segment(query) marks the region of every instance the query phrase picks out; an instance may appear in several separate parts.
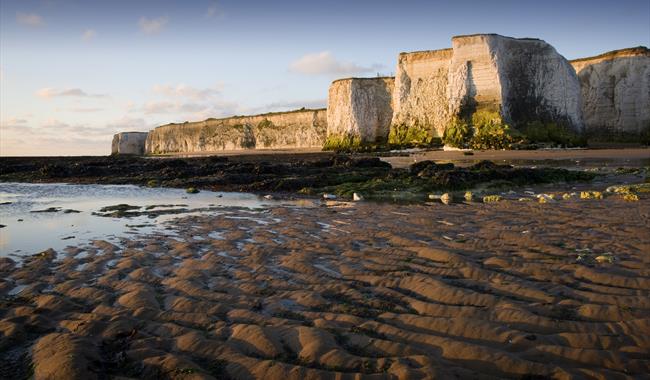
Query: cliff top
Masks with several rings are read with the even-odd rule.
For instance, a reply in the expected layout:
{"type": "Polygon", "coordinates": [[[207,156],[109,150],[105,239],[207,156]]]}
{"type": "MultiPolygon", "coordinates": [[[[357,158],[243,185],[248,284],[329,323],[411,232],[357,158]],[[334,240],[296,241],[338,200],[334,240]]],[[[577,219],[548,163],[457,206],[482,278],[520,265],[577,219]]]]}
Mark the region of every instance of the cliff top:
{"type": "Polygon", "coordinates": [[[575,59],[570,61],[571,63],[575,63],[594,60],[602,60],[611,59],[619,57],[638,56],[650,56],[650,49],[644,46],[639,46],[635,47],[627,48],[615,50],[603,53],[599,55],[588,57],[575,59]]]}
{"type": "Polygon", "coordinates": [[[332,84],[337,82],[351,80],[384,80],[388,79],[393,80],[396,78],[392,76],[380,76],[378,77],[354,77],[340,78],[333,81],[332,84]]]}
{"type": "MultiPolygon", "coordinates": [[[[277,112],[269,112],[260,114],[250,115],[236,115],[227,117],[217,118],[209,118],[198,122],[216,121],[230,119],[245,118],[257,117],[264,116],[272,116],[276,115],[297,113],[304,112],[310,112],[325,111],[327,108],[318,108],[314,109],[308,108],[303,108],[299,109],[287,111],[277,112]]],[[[193,122],[186,121],[181,123],[169,123],[159,126],[160,127],[168,126],[173,125],[182,125],[184,124],[195,123],[193,122]]]]}
{"type": "Polygon", "coordinates": [[[400,59],[403,56],[425,55],[438,55],[447,54],[453,51],[453,48],[445,48],[443,49],[429,50],[425,50],[409,52],[400,52],[399,55],[400,59]]]}
{"type": "Polygon", "coordinates": [[[537,38],[533,38],[527,37],[519,38],[507,36],[500,35],[495,33],[476,33],[478,34],[458,35],[454,36],[453,35],[452,40],[456,39],[467,38],[475,37],[488,36],[493,36],[508,39],[526,41],[544,41],[542,40],[537,38]]]}

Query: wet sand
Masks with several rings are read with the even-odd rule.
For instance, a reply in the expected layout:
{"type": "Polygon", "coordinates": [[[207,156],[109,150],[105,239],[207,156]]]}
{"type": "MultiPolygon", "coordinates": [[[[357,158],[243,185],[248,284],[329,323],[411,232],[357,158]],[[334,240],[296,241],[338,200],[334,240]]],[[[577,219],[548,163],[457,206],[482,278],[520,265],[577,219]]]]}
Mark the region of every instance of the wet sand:
{"type": "Polygon", "coordinates": [[[4,295],[0,312],[0,378],[34,374],[36,378],[87,379],[113,377],[191,379],[214,378],[334,379],[507,378],[593,378],[600,379],[647,378],[650,368],[650,199],[643,193],[639,202],[626,202],[616,195],[600,200],[573,199],[551,203],[519,202],[402,205],[369,203],[330,203],[252,211],[232,208],[220,216],[193,216],[175,221],[167,234],[123,239],[118,245],[101,241],[60,252],[46,251],[29,259],[21,266],[6,258],[0,260],[0,292],[4,295]]]}

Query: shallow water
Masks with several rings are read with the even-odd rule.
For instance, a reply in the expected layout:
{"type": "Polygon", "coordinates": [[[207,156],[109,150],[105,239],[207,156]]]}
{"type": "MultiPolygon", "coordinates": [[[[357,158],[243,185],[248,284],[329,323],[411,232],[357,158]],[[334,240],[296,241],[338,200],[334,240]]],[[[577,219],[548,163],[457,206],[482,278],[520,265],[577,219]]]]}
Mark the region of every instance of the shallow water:
{"type": "Polygon", "coordinates": [[[264,199],[253,194],[203,191],[197,194],[187,194],[183,189],[155,188],[147,188],[129,185],[91,185],[0,183],[0,224],[5,225],[0,231],[0,256],[29,255],[51,248],[58,250],[94,239],[115,240],[128,235],[157,232],[164,233],[164,222],[196,212],[200,209],[202,213],[219,213],[220,208],[229,207],[262,208],[287,202],[264,199]],[[127,204],[142,207],[141,212],[146,206],[159,205],[178,205],[174,207],[156,208],[156,210],[185,208],[183,213],[162,215],[151,217],[147,215],[125,218],[104,217],[91,214],[105,207],[118,204],[127,204]],[[57,212],[32,212],[52,207],[62,208],[57,212]],[[64,210],[81,211],[65,213],[64,210]]]}

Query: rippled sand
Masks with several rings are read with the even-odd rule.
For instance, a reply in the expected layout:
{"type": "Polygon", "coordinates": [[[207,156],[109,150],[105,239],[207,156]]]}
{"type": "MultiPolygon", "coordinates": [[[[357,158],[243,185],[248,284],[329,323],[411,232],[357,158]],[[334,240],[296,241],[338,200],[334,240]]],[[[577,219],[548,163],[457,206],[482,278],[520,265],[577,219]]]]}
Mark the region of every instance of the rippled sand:
{"type": "Polygon", "coordinates": [[[191,216],[174,223],[171,237],[150,236],[114,244],[102,241],[56,254],[51,251],[32,258],[17,269],[9,259],[0,259],[0,293],[4,293],[0,317],[1,378],[30,373],[32,364],[36,378],[89,379],[110,375],[131,378],[411,379],[430,378],[644,378],[650,370],[650,198],[632,204],[611,196],[603,200],[569,200],[547,204],[507,201],[494,204],[408,205],[334,203],[317,207],[283,207],[262,211],[232,209],[220,216],[191,216]]]}

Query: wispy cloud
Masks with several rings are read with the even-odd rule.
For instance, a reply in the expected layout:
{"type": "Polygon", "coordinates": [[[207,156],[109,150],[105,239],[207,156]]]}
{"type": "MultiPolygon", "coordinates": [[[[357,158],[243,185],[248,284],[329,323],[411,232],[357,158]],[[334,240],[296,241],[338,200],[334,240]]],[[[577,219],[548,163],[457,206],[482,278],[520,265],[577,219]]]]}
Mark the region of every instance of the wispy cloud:
{"type": "Polygon", "coordinates": [[[220,85],[204,88],[198,88],[183,84],[176,85],[155,85],[153,88],[153,92],[171,98],[189,98],[197,100],[203,100],[220,94],[222,86],[220,85]]]}
{"type": "Polygon", "coordinates": [[[289,71],[307,75],[356,75],[365,74],[377,71],[383,67],[383,65],[375,64],[368,66],[362,66],[354,63],[337,60],[328,50],[323,52],[313,53],[305,55],[290,64],[289,71]]]}
{"type": "Polygon", "coordinates": [[[16,17],[17,22],[21,24],[35,27],[44,25],[44,21],[43,19],[40,15],[33,13],[29,13],[17,12],[16,17]]]}
{"type": "Polygon", "coordinates": [[[147,17],[141,17],[138,23],[141,31],[146,34],[156,34],[162,31],[168,22],[168,17],[161,17],[153,19],[145,18],[147,17]]]}
{"type": "Polygon", "coordinates": [[[89,41],[95,38],[97,33],[96,32],[95,30],[91,29],[86,29],[82,35],[82,40],[87,41],[89,41]]]}
{"type": "Polygon", "coordinates": [[[108,96],[104,94],[91,94],[87,93],[81,89],[77,88],[62,89],[50,88],[43,88],[36,91],[36,96],[47,99],[58,97],[68,97],[91,98],[104,98],[108,96]]]}
{"type": "Polygon", "coordinates": [[[224,14],[220,6],[215,2],[208,7],[208,8],[205,15],[206,18],[214,18],[223,17],[224,14]]]}

